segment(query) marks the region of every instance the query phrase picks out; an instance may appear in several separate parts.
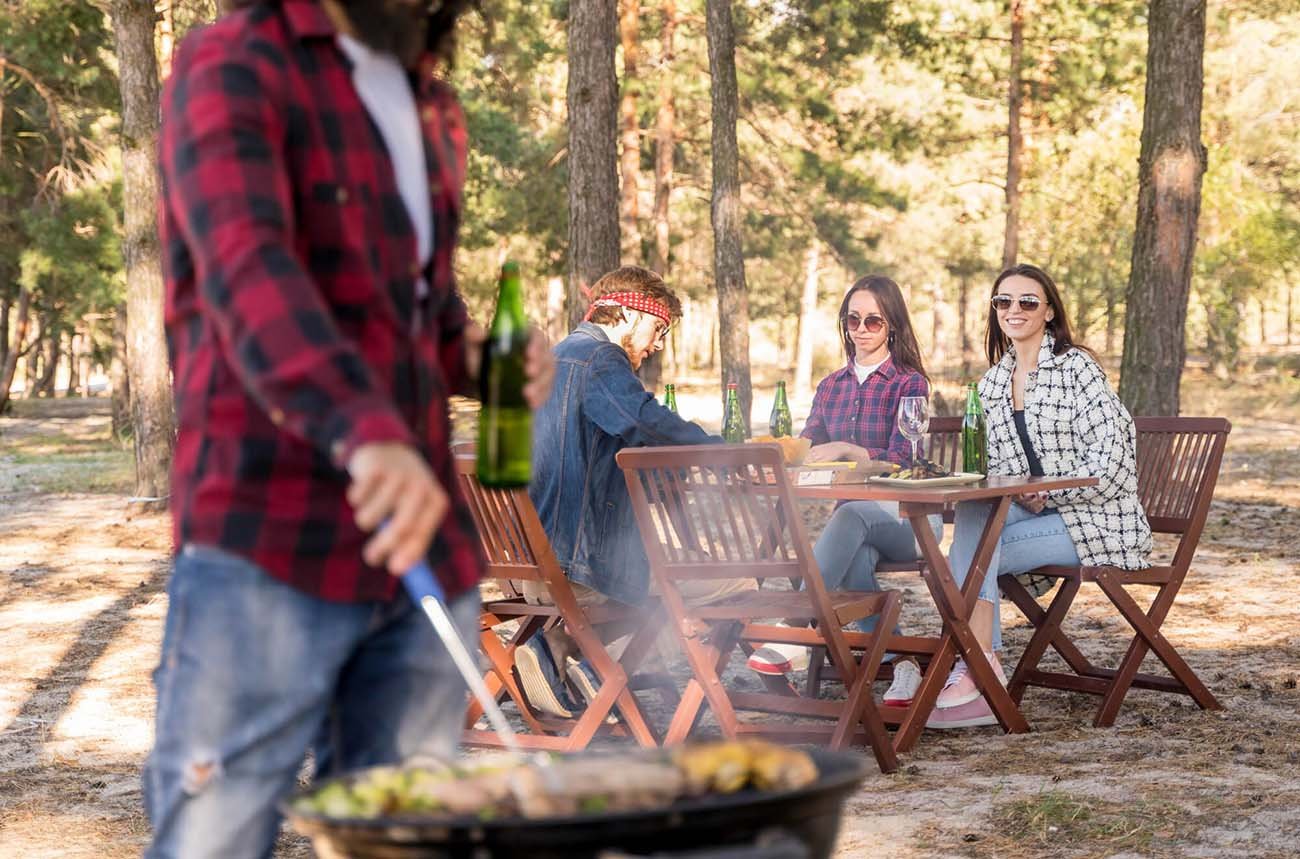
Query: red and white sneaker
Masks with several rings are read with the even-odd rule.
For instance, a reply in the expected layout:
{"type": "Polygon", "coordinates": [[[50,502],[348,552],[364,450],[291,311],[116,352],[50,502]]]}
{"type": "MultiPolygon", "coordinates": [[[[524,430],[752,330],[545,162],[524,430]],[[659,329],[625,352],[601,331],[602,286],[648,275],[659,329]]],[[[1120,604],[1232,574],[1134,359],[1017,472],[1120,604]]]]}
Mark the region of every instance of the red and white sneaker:
{"type": "Polygon", "coordinates": [[[884,695],[882,702],[884,706],[904,708],[910,706],[922,679],[922,675],[916,662],[910,659],[895,661],[892,683],[884,695]]]}
{"type": "Polygon", "coordinates": [[[782,675],[807,668],[810,661],[810,650],[807,646],[790,644],[767,644],[754,651],[747,660],[748,667],[755,672],[768,675],[782,675]]]}

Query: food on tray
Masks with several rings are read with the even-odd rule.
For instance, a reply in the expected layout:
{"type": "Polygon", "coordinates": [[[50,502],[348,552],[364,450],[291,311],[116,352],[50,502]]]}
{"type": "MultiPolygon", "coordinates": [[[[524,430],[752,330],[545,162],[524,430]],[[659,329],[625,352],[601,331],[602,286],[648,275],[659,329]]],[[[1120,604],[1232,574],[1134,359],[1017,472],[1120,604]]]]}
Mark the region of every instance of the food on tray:
{"type": "Polygon", "coordinates": [[[757,443],[775,443],[781,447],[784,461],[787,465],[796,465],[802,463],[811,447],[811,441],[807,439],[794,437],[775,437],[768,435],[754,436],[750,442],[757,443]]]}
{"type": "Polygon", "coordinates": [[[664,807],[683,797],[717,793],[732,793],[748,787],[760,790],[790,790],[814,783],[818,776],[816,766],[807,753],[762,741],[748,740],[687,745],[668,752],[558,757],[549,766],[512,761],[474,767],[450,767],[442,770],[388,767],[371,769],[350,780],[336,781],[295,801],[297,810],[337,818],[419,817],[540,818],[664,807]]]}
{"type": "Polygon", "coordinates": [[[888,476],[895,479],[910,479],[917,480],[952,476],[953,472],[949,471],[937,464],[922,457],[914,460],[910,467],[902,469],[888,476]]]}

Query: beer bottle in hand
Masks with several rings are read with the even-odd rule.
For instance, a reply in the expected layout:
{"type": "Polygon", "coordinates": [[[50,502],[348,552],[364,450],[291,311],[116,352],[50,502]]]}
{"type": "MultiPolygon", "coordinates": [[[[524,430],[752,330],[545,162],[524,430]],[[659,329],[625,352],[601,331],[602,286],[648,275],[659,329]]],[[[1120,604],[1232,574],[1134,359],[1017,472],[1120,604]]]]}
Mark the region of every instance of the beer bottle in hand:
{"type": "Polygon", "coordinates": [[[792,417],[786,394],[785,382],[782,380],[777,383],[778,387],[774,404],[770,417],[769,429],[771,435],[776,438],[789,437],[792,433],[792,417]]]}
{"type": "Polygon", "coordinates": [[[976,383],[969,383],[967,387],[967,398],[961,433],[962,441],[962,471],[969,473],[986,474],[987,464],[987,433],[985,417],[976,383]]]}
{"type": "Polygon", "coordinates": [[[477,476],[481,485],[493,487],[525,487],[531,479],[532,413],[523,396],[525,356],[529,333],[522,302],[519,265],[514,262],[506,262],[501,269],[497,307],[483,349],[480,370],[480,397],[482,405],[479,421],[477,476]]]}
{"type": "Polygon", "coordinates": [[[670,383],[665,386],[665,393],[663,405],[675,414],[677,414],[678,410],[675,392],[675,385],[670,383]]]}
{"type": "Polygon", "coordinates": [[[745,426],[738,397],[737,383],[732,382],[727,384],[727,395],[722,436],[727,443],[743,443],[746,438],[745,426]]]}

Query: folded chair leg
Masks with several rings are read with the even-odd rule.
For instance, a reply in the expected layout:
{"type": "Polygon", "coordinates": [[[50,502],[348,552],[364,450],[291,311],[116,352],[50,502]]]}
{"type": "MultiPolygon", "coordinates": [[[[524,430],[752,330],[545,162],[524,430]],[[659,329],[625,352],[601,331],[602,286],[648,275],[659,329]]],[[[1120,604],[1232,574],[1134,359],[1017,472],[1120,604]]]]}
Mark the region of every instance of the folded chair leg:
{"type": "MultiPolygon", "coordinates": [[[[509,649],[502,645],[495,632],[491,629],[481,630],[480,641],[484,652],[492,666],[487,679],[489,690],[499,699],[499,690],[504,688],[514,702],[529,732],[541,734],[547,733],[535,716],[516,680],[513,670],[513,651],[517,645],[518,635],[513,640],[509,649]]],[[[482,714],[482,709],[476,700],[471,700],[466,718],[467,728],[472,728],[482,714]]]]}
{"type": "Polygon", "coordinates": [[[819,697],[822,681],[822,676],[826,661],[826,651],[824,647],[812,647],[805,689],[805,695],[810,698],[815,698],[819,697]]]}
{"type": "MultiPolygon", "coordinates": [[[[1035,671],[1048,646],[1060,639],[1068,641],[1060,627],[1079,590],[1081,582],[1076,578],[1065,578],[1062,583],[1048,610],[1044,613],[1034,600],[1037,617],[1028,618],[1035,627],[1035,631],[1016,667],[1008,686],[1008,691],[1015,703],[1020,704],[1027,684],[1027,676],[1035,671]]],[[[1015,586],[1025,590],[1016,580],[1015,586]]]]}
{"type": "Polygon", "coordinates": [[[707,632],[707,641],[697,635],[681,637],[681,642],[693,674],[665,738],[665,745],[673,745],[683,742],[696,725],[702,713],[701,706],[706,699],[714,713],[724,737],[735,740],[738,719],[719,678],[739,640],[743,624],[732,622],[724,624],[724,628],[714,627],[707,632]]]}
{"type": "Polygon", "coordinates": [[[1111,601],[1134,629],[1136,633],[1104,697],[1094,721],[1096,727],[1111,726],[1148,650],[1152,650],[1202,709],[1222,709],[1221,705],[1159,630],[1176,593],[1165,586],[1160,589],[1148,612],[1144,612],[1119,581],[1110,572],[1098,572],[1096,581],[1111,601]]]}
{"type": "MultiPolygon", "coordinates": [[[[1012,600],[1020,611],[1036,628],[1042,626],[1046,619],[1047,614],[1034,598],[1014,576],[1005,576],[998,579],[1002,592],[1012,600]]],[[[1049,643],[1076,674],[1083,676],[1100,676],[1098,670],[1062,631],[1050,639],[1049,643]]]]}
{"type": "Polygon", "coordinates": [[[898,761],[889,734],[873,698],[872,685],[884,655],[888,631],[895,628],[900,609],[898,593],[888,590],[870,646],[865,649],[841,716],[835,728],[830,745],[832,749],[842,749],[849,745],[856,726],[860,723],[866,732],[869,744],[883,773],[897,771],[898,761]]]}

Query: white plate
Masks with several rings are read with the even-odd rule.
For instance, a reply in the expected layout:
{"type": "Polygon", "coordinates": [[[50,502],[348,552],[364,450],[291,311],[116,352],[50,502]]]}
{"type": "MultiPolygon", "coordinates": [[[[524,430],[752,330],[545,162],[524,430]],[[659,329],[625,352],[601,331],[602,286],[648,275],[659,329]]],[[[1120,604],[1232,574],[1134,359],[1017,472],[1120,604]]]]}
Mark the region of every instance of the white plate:
{"type": "Polygon", "coordinates": [[[882,476],[869,477],[866,482],[901,487],[914,487],[923,488],[953,485],[960,485],[978,482],[984,479],[985,475],[977,473],[969,473],[959,472],[948,476],[917,479],[910,479],[882,476]]]}

